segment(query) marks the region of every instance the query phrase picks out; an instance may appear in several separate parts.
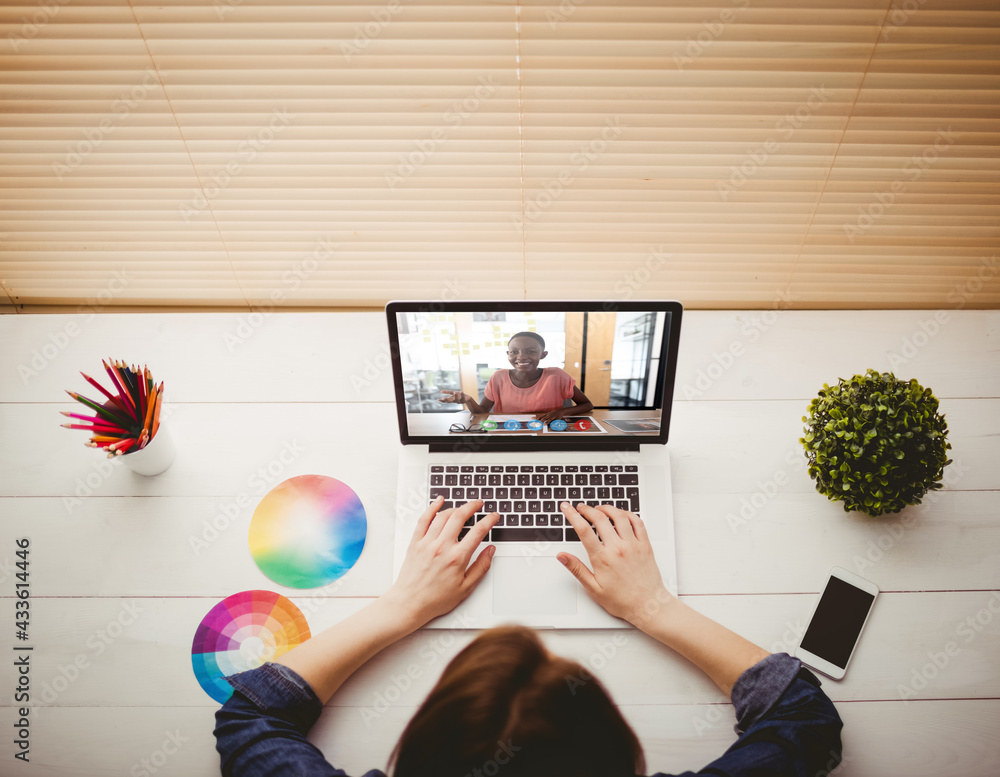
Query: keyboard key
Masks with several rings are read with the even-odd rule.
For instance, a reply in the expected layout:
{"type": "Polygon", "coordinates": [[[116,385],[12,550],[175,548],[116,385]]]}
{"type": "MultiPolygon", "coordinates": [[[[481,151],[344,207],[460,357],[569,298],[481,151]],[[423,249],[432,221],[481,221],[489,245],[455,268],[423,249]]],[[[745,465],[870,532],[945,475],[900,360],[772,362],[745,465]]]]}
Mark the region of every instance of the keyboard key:
{"type": "Polygon", "coordinates": [[[505,524],[505,520],[506,520],[504,516],[500,516],[494,525],[497,526],[504,526],[505,524]]]}
{"type": "Polygon", "coordinates": [[[445,471],[449,473],[455,473],[459,472],[459,467],[455,465],[448,465],[450,466],[446,466],[445,471]]]}
{"type": "Polygon", "coordinates": [[[513,511],[518,513],[522,513],[527,511],[526,501],[513,501],[513,511]]]}
{"type": "Polygon", "coordinates": [[[458,484],[458,475],[452,474],[445,474],[445,485],[453,486],[458,484]]]}
{"type": "Polygon", "coordinates": [[[520,516],[521,522],[521,526],[525,527],[534,525],[534,516],[529,514],[524,514],[520,516]]]}
{"type": "Polygon", "coordinates": [[[531,476],[527,474],[517,474],[517,485],[521,486],[525,486],[530,485],[531,481],[531,476]]]}
{"type": "Polygon", "coordinates": [[[607,474],[603,475],[603,484],[609,486],[613,486],[618,484],[618,474],[607,474]]]}
{"type": "Polygon", "coordinates": [[[474,525],[475,521],[473,517],[468,518],[463,525],[464,526],[470,527],[474,525]]]}
{"type": "Polygon", "coordinates": [[[512,507],[512,503],[509,501],[500,501],[498,505],[497,511],[503,514],[507,514],[511,512],[512,507]]]}
{"type": "Polygon", "coordinates": [[[480,498],[484,500],[489,500],[494,498],[494,489],[487,487],[483,487],[485,488],[480,489],[480,498]]]}
{"type": "Polygon", "coordinates": [[[524,499],[524,489],[518,487],[514,487],[510,489],[510,495],[511,499],[524,499]]]}
{"type": "Polygon", "coordinates": [[[487,485],[488,476],[484,474],[478,474],[478,473],[474,475],[473,483],[477,486],[483,486],[487,485]]]}
{"type": "Polygon", "coordinates": [[[615,499],[621,499],[625,498],[625,491],[623,487],[614,487],[612,490],[612,497],[615,499]]]}
{"type": "Polygon", "coordinates": [[[547,466],[536,466],[535,469],[536,472],[547,472],[549,471],[549,467],[547,466]]]}
{"type": "Polygon", "coordinates": [[[560,473],[564,471],[564,470],[563,466],[559,465],[553,465],[551,466],[550,467],[550,472],[555,473],[560,473]]]}
{"type": "Polygon", "coordinates": [[[445,500],[442,504],[440,509],[442,510],[451,509],[455,507],[455,502],[450,500],[445,500]]]}
{"type": "Polygon", "coordinates": [[[429,495],[431,502],[438,497],[443,497],[447,499],[450,493],[450,489],[441,487],[437,488],[429,488],[429,495]]]}
{"type": "Polygon", "coordinates": [[[451,498],[457,501],[465,499],[465,492],[464,488],[458,487],[452,489],[451,498]]]}
{"type": "Polygon", "coordinates": [[[558,485],[559,483],[560,476],[556,474],[549,474],[545,476],[546,481],[546,485],[553,486],[558,485]]]}
{"type": "Polygon", "coordinates": [[[534,471],[534,469],[533,465],[522,465],[520,468],[521,472],[525,472],[529,473],[534,471]]]}
{"type": "Polygon", "coordinates": [[[515,515],[510,515],[505,518],[505,525],[509,527],[514,526],[519,526],[519,516],[515,515]]]}
{"type": "Polygon", "coordinates": [[[489,467],[485,465],[477,465],[475,468],[475,472],[480,473],[486,473],[489,471],[489,467]]]}
{"type": "Polygon", "coordinates": [[[626,510],[630,510],[630,502],[627,500],[617,500],[614,502],[614,506],[620,509],[626,510]]]}
{"type": "Polygon", "coordinates": [[[623,466],[621,465],[611,465],[609,468],[611,472],[622,472],[623,470],[623,466]]]}
{"type": "Polygon", "coordinates": [[[636,465],[626,465],[625,467],[625,471],[628,472],[638,472],[638,466],[636,465]]]}
{"type": "Polygon", "coordinates": [[[471,474],[466,474],[464,473],[459,476],[459,485],[464,486],[468,486],[472,485],[473,477],[471,474]]]}
{"type": "Polygon", "coordinates": [[[602,475],[596,473],[589,476],[589,484],[593,486],[603,485],[603,479],[602,475]]]}
{"type": "Polygon", "coordinates": [[[491,533],[491,541],[496,542],[560,542],[563,538],[563,529],[550,527],[534,528],[526,529],[522,528],[514,529],[506,528],[494,528],[491,533]]]}
{"type": "Polygon", "coordinates": [[[505,486],[511,486],[516,485],[516,476],[511,474],[504,474],[502,477],[502,484],[505,486]]]}
{"type": "MultiPolygon", "coordinates": [[[[509,489],[503,487],[495,488],[495,495],[497,499],[506,499],[510,498],[509,493],[509,489]]],[[[622,496],[624,499],[624,492],[622,496]]]]}
{"type": "Polygon", "coordinates": [[[544,501],[542,504],[542,510],[547,513],[556,513],[557,509],[555,501],[544,501]]]}
{"type": "Polygon", "coordinates": [[[565,467],[565,471],[568,472],[572,472],[574,473],[579,471],[579,466],[568,465],[566,466],[565,467]]]}
{"type": "Polygon", "coordinates": [[[471,465],[462,465],[460,469],[461,473],[470,473],[474,471],[474,467],[471,465]]]}
{"type": "Polygon", "coordinates": [[[596,489],[590,486],[582,488],[582,499],[597,499],[596,489]]]}
{"type": "Polygon", "coordinates": [[[432,465],[430,469],[431,473],[440,473],[444,471],[444,467],[441,465],[432,465]]]}
{"type": "Polygon", "coordinates": [[[608,472],[608,465],[599,465],[595,466],[595,471],[598,472],[608,472]]]}
{"type": "Polygon", "coordinates": [[[579,469],[580,469],[580,472],[593,472],[595,468],[591,465],[581,465],[579,469]]]}
{"type": "Polygon", "coordinates": [[[490,473],[502,473],[504,470],[503,466],[499,465],[490,465],[490,473]]]}
{"type": "Polygon", "coordinates": [[[599,487],[597,490],[597,496],[598,498],[606,501],[611,499],[611,489],[607,487],[599,487]]]}
{"type": "Polygon", "coordinates": [[[458,538],[460,540],[464,538],[469,532],[471,528],[462,528],[459,533],[458,538]]]}
{"type": "Polygon", "coordinates": [[[538,494],[539,498],[544,499],[551,499],[553,490],[548,487],[543,487],[538,489],[538,494]]]}
{"type": "Polygon", "coordinates": [[[580,486],[586,485],[588,482],[588,476],[584,474],[579,474],[574,477],[574,484],[580,486]]]}
{"type": "Polygon", "coordinates": [[[574,475],[565,474],[560,476],[560,485],[566,486],[573,485],[574,479],[574,475]]]}
{"type": "Polygon", "coordinates": [[[439,486],[443,485],[444,476],[441,474],[432,474],[430,480],[431,486],[439,486]]]}
{"type": "Polygon", "coordinates": [[[555,500],[564,500],[568,498],[568,490],[563,487],[558,487],[553,489],[553,496],[555,500]]]}
{"type": "Polygon", "coordinates": [[[550,525],[555,526],[562,526],[564,523],[564,517],[561,515],[550,515],[549,517],[550,525]]]}
{"type": "Polygon", "coordinates": [[[502,479],[501,481],[502,476],[498,474],[489,474],[487,480],[488,485],[492,486],[496,486],[501,485],[502,479]]]}
{"type": "Polygon", "coordinates": [[[538,493],[539,489],[532,487],[528,487],[524,489],[524,499],[535,499],[539,498],[538,493]]]}
{"type": "Polygon", "coordinates": [[[515,465],[507,465],[509,466],[505,466],[504,471],[508,473],[517,473],[519,468],[515,465]]]}
{"type": "Polygon", "coordinates": [[[480,497],[479,492],[479,488],[471,487],[466,490],[466,499],[470,500],[479,499],[480,497]]]}
{"type": "Polygon", "coordinates": [[[549,521],[547,515],[537,515],[535,518],[535,526],[548,526],[549,521]]]}
{"type": "Polygon", "coordinates": [[[546,476],[542,474],[533,474],[531,477],[531,485],[536,486],[540,486],[545,485],[545,480],[546,476]]]}
{"type": "Polygon", "coordinates": [[[638,478],[637,474],[626,474],[619,475],[619,479],[618,481],[620,485],[638,485],[638,478]]]}
{"type": "Polygon", "coordinates": [[[529,501],[528,504],[527,510],[533,513],[538,513],[542,511],[541,501],[529,501]]]}
{"type": "Polygon", "coordinates": [[[567,498],[571,500],[578,500],[582,498],[581,488],[577,487],[572,487],[568,489],[568,494],[567,498]]]}
{"type": "Polygon", "coordinates": [[[497,502],[493,500],[484,501],[484,511],[488,513],[497,512],[497,502]]]}

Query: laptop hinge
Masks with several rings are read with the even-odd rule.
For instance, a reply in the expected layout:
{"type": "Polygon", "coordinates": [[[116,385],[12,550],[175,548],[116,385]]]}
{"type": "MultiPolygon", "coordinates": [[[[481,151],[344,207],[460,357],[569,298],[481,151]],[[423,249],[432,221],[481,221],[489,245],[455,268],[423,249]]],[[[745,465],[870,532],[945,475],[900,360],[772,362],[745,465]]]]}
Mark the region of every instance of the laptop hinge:
{"type": "Polygon", "coordinates": [[[615,443],[600,441],[589,441],[585,449],[578,444],[568,443],[564,445],[548,446],[542,447],[535,443],[514,443],[501,445],[483,446],[476,446],[469,441],[457,442],[451,443],[430,443],[428,449],[429,453],[494,453],[517,452],[543,453],[565,451],[581,452],[602,451],[621,451],[638,453],[640,449],[640,443],[615,443]]]}

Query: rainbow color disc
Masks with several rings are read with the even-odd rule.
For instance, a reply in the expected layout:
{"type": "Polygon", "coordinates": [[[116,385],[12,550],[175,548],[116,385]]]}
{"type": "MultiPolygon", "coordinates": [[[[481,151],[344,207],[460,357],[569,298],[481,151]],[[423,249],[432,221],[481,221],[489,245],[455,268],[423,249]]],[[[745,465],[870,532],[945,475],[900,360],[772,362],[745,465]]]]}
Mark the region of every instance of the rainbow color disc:
{"type": "Polygon", "coordinates": [[[255,668],[275,659],[310,638],[310,630],[303,614],[290,600],[279,594],[264,590],[251,590],[232,595],[215,605],[202,620],[196,631],[192,646],[192,664],[195,675],[202,688],[216,701],[225,703],[234,691],[224,677],[255,668]]]}
{"type": "Polygon", "coordinates": [[[249,529],[249,548],[255,562],[265,575],[278,584],[294,588],[310,588],[323,586],[339,578],[351,568],[360,556],[366,540],[367,522],[364,508],[356,493],[340,480],[320,475],[303,475],[286,480],[267,493],[256,508],[249,529]]]}

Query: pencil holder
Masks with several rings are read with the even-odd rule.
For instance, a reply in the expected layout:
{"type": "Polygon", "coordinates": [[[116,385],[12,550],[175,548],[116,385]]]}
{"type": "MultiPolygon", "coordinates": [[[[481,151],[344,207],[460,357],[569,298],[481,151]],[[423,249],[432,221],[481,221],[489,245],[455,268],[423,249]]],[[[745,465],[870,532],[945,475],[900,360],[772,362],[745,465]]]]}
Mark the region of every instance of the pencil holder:
{"type": "Polygon", "coordinates": [[[171,466],[175,456],[175,446],[165,427],[161,427],[145,447],[123,455],[118,458],[134,472],[141,475],[150,476],[160,474],[171,466]]]}

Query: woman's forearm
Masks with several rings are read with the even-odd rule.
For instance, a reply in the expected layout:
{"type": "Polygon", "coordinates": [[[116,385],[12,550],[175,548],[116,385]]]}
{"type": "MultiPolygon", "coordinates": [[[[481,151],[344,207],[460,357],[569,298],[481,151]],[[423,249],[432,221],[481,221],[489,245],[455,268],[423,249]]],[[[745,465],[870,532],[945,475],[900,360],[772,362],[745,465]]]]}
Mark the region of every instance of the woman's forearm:
{"type": "Polygon", "coordinates": [[[769,655],[768,651],[747,640],[711,619],[697,612],[675,598],[671,597],[649,617],[635,624],[643,631],[682,655],[704,671],[727,695],[731,694],[733,686],[742,673],[769,655]]]}
{"type": "Polygon", "coordinates": [[[291,668],[309,684],[324,705],[348,677],[367,661],[383,649],[418,628],[420,624],[413,622],[411,615],[384,598],[380,598],[333,627],[315,636],[281,656],[275,662],[291,668]]]}

